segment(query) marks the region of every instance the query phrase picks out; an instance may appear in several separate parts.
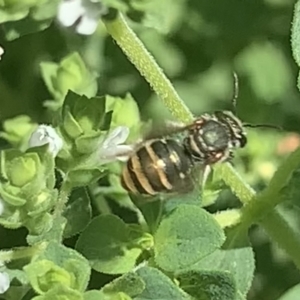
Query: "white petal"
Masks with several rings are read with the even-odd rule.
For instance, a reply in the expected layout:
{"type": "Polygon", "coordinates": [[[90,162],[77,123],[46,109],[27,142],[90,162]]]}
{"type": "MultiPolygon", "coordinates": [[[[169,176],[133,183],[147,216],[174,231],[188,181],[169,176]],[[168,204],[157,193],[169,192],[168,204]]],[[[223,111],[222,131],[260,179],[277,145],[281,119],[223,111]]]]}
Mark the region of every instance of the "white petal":
{"type": "Polygon", "coordinates": [[[1,57],[4,53],[4,49],[0,46],[0,59],[1,61],[1,57]]]}
{"type": "Polygon", "coordinates": [[[69,27],[73,25],[85,12],[85,10],[82,4],[82,0],[65,0],[60,3],[58,9],[57,18],[62,25],[66,27],[69,27]]]}
{"type": "Polygon", "coordinates": [[[110,132],[108,136],[103,143],[102,148],[104,149],[108,148],[124,143],[128,137],[130,132],[129,128],[125,126],[118,126],[111,132],[110,132]]]}
{"type": "Polygon", "coordinates": [[[99,19],[99,17],[95,18],[96,17],[91,17],[86,14],[84,14],[81,18],[76,28],[77,33],[84,35],[89,35],[93,34],[96,30],[98,25],[99,19]]]}
{"type": "Polygon", "coordinates": [[[102,164],[118,160],[121,161],[127,161],[134,148],[133,146],[129,145],[116,145],[103,150],[99,153],[99,157],[101,161],[101,165],[102,164]]]}
{"type": "Polygon", "coordinates": [[[134,148],[133,146],[129,145],[119,145],[114,148],[109,148],[109,153],[107,157],[111,156],[113,158],[114,156],[117,160],[122,161],[127,161],[134,148]]]}
{"type": "Polygon", "coordinates": [[[58,135],[54,128],[50,126],[46,125],[40,125],[32,134],[29,140],[29,147],[34,147],[41,146],[47,144],[49,144],[49,151],[53,154],[54,158],[62,148],[63,146],[63,142],[62,138],[58,135]]]}
{"type": "Polygon", "coordinates": [[[0,216],[3,214],[4,210],[4,202],[0,197],[0,216]]]}
{"type": "Polygon", "coordinates": [[[0,271],[0,294],[1,294],[5,293],[8,289],[10,285],[10,281],[9,276],[8,274],[4,272],[2,274],[0,271]]]}

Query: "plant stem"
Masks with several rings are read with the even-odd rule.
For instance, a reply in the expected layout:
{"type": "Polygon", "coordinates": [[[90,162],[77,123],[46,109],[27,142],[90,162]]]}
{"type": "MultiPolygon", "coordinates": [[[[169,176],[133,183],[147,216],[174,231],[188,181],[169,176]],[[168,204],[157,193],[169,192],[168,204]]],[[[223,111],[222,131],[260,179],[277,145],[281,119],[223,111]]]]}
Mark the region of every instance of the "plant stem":
{"type": "Polygon", "coordinates": [[[54,218],[57,218],[61,216],[64,210],[65,206],[65,205],[67,202],[71,192],[71,186],[67,178],[65,178],[61,186],[57,204],[56,205],[54,212],[54,218]]]}
{"type": "Polygon", "coordinates": [[[28,257],[32,257],[37,254],[43,251],[45,248],[47,244],[48,243],[40,243],[35,245],[27,247],[22,247],[11,250],[5,251],[1,250],[0,253],[0,261],[3,262],[10,262],[10,261],[24,258],[28,257]]]}
{"type": "Polygon", "coordinates": [[[275,208],[267,215],[261,223],[262,226],[267,233],[271,240],[276,242],[278,246],[286,252],[292,260],[299,270],[300,268],[300,238],[299,234],[294,231],[286,221],[282,215],[275,208]]]}
{"type": "MultiPolygon", "coordinates": [[[[300,238],[294,234],[293,230],[285,221],[282,216],[272,209],[282,200],[279,193],[289,177],[300,161],[300,149],[292,154],[274,175],[268,187],[263,193],[256,195],[255,191],[248,185],[244,182],[240,176],[231,165],[227,163],[217,166],[225,182],[239,198],[244,205],[241,211],[241,224],[239,232],[247,232],[247,229],[254,223],[259,223],[263,227],[279,246],[287,252],[298,267],[300,268],[300,238]]],[[[147,81],[173,115],[181,122],[189,122],[193,120],[193,116],[175,90],[171,83],[157,64],[154,59],[131,29],[130,29],[122,15],[118,14],[114,20],[104,20],[108,32],[113,38],[129,59],[147,81]]]]}
{"type": "Polygon", "coordinates": [[[259,194],[247,205],[243,207],[242,212],[242,222],[250,226],[254,223],[260,222],[264,224],[268,222],[267,218],[263,217],[270,212],[272,208],[273,208],[284,200],[284,197],[281,197],[280,192],[285,185],[295,169],[299,166],[300,162],[300,149],[297,149],[287,158],[277,170],[273,176],[267,188],[263,192],[259,194]]]}
{"type": "Polygon", "coordinates": [[[268,186],[267,189],[268,190],[274,194],[279,192],[287,182],[294,170],[298,168],[300,164],[300,148],[296,150],[287,157],[283,164],[277,169],[268,186]]]}
{"type": "Polygon", "coordinates": [[[215,165],[216,172],[220,172],[220,176],[224,181],[231,189],[234,193],[240,200],[243,204],[247,204],[247,203],[251,202],[256,195],[256,193],[242,178],[232,166],[232,165],[228,163],[224,163],[216,166],[215,165]]]}
{"type": "Polygon", "coordinates": [[[169,80],[165,75],[161,68],[158,65],[155,60],[136,35],[127,24],[124,18],[120,13],[114,20],[104,20],[108,32],[133,64],[150,85],[158,96],[160,97],[165,105],[175,117],[183,122],[190,122],[194,117],[179,96],[169,80]]]}

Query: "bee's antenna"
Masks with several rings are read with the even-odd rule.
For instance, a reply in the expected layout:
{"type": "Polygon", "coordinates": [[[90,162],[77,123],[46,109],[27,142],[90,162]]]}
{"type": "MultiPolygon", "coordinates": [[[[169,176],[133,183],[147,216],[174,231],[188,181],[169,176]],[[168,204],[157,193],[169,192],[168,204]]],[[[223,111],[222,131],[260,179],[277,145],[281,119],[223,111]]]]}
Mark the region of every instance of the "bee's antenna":
{"type": "MultiPolygon", "coordinates": [[[[239,82],[237,73],[234,70],[233,72],[234,83],[233,92],[233,96],[232,100],[233,112],[235,116],[237,112],[237,101],[239,94],[239,82]]],[[[243,123],[244,128],[245,127],[254,128],[270,128],[282,131],[282,127],[276,125],[268,124],[257,124],[243,123]]]]}
{"type": "Polygon", "coordinates": [[[282,127],[276,125],[270,124],[256,124],[244,123],[243,125],[244,127],[255,128],[261,127],[262,128],[270,128],[278,130],[280,130],[281,132],[282,128],[282,127]]]}
{"type": "Polygon", "coordinates": [[[237,73],[233,71],[234,86],[233,87],[233,96],[232,100],[233,112],[235,116],[237,112],[237,101],[239,94],[239,83],[237,73]]]}

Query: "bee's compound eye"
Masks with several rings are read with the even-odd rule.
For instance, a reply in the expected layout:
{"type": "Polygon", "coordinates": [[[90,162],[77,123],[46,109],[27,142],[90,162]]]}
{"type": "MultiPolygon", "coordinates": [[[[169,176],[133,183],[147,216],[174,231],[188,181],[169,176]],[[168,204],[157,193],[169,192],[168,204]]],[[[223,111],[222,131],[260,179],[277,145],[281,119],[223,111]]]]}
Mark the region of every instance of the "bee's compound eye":
{"type": "Polygon", "coordinates": [[[247,138],[244,134],[242,135],[241,136],[239,140],[240,144],[241,149],[242,148],[247,144],[247,138]]]}

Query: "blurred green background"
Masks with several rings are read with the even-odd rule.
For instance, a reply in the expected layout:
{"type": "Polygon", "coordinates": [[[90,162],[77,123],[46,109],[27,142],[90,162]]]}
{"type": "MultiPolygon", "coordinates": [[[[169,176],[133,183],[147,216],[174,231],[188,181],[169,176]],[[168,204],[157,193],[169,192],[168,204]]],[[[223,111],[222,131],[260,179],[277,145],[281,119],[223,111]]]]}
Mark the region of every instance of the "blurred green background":
{"type": "MultiPolygon", "coordinates": [[[[263,188],[286,155],[300,144],[300,96],[297,84],[298,69],[293,59],[290,43],[290,31],[294,1],[290,0],[258,0],[254,1],[238,0],[176,0],[168,7],[171,11],[165,21],[170,29],[166,34],[131,22],[130,24],[174,84],[179,94],[195,115],[219,109],[231,109],[231,101],[233,94],[233,70],[238,74],[240,92],[237,110],[238,116],[246,123],[271,123],[282,127],[283,131],[260,129],[249,129],[249,146],[239,152],[235,161],[235,165],[244,178],[258,190],[263,188]]],[[[102,23],[94,35],[86,37],[76,35],[72,31],[61,28],[55,23],[47,30],[23,37],[11,42],[6,42],[1,32],[0,40],[5,52],[0,63],[0,121],[22,114],[27,114],[35,121],[40,123],[49,121],[47,111],[42,102],[51,98],[41,77],[40,61],[51,61],[58,62],[66,55],[73,51],[78,51],[90,69],[98,73],[98,95],[108,94],[122,97],[129,91],[137,101],[144,120],[151,118],[160,120],[172,118],[145,81],[107,34],[102,23]]],[[[274,245],[270,243],[267,236],[258,227],[252,229],[251,238],[256,253],[257,269],[249,299],[266,300],[276,299],[288,288],[299,282],[300,278],[299,273],[286,256],[274,245]]],[[[287,219],[300,229],[298,212],[286,205],[280,208],[286,213],[287,219]]],[[[227,190],[219,196],[219,207],[235,206],[236,200],[227,190]]]]}

